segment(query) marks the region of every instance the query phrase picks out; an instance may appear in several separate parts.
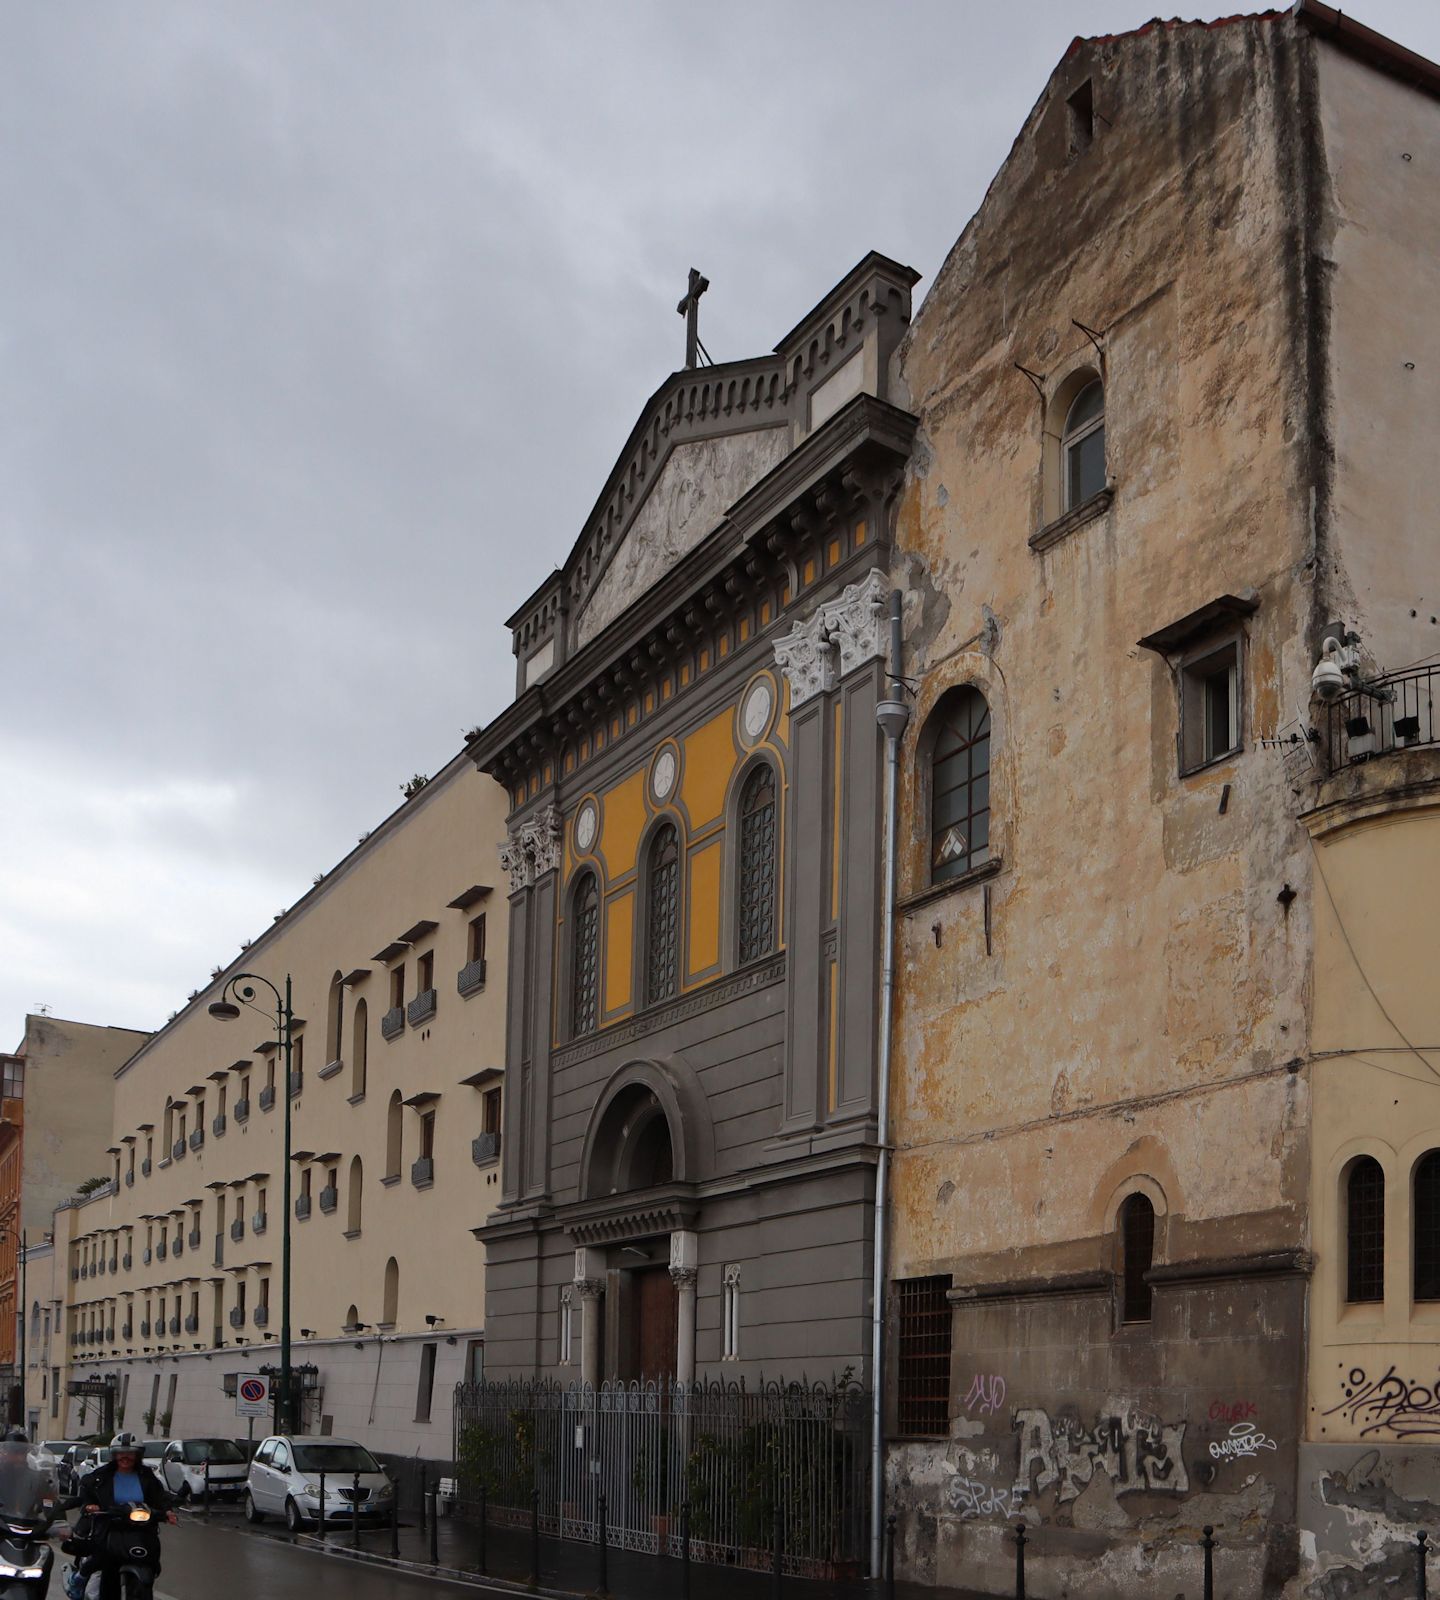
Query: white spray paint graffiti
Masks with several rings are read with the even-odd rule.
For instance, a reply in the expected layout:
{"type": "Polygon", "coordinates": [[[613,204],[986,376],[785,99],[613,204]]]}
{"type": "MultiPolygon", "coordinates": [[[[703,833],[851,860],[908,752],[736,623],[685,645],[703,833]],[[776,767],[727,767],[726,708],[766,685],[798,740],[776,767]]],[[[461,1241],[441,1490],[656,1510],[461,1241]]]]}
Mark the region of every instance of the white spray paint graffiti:
{"type": "Polygon", "coordinates": [[[980,1414],[997,1413],[1003,1405],[1006,1393],[1005,1379],[998,1375],[976,1373],[964,1402],[966,1409],[976,1411],[980,1414]]]}
{"type": "Polygon", "coordinates": [[[1178,1494],[1188,1493],[1189,1483],[1182,1452],[1186,1422],[1166,1423],[1133,1410],[1117,1415],[1099,1417],[1088,1431],[1074,1417],[1051,1418],[1043,1409],[1015,1408],[1011,1426],[1020,1432],[1019,1464],[1014,1488],[1021,1493],[1042,1493],[1054,1486],[1061,1504],[1078,1498],[1098,1468],[1110,1478],[1117,1496],[1147,1490],[1178,1494]]]}
{"type": "Polygon", "coordinates": [[[1212,1441],[1209,1446],[1209,1455],[1218,1460],[1233,1459],[1256,1456],[1260,1450],[1276,1451],[1279,1445],[1250,1422],[1242,1422],[1232,1426],[1226,1439],[1219,1441],[1212,1441]]]}
{"type": "Polygon", "coordinates": [[[1009,1517],[1019,1513],[1025,1498],[1024,1491],[1018,1487],[997,1487],[957,1473],[948,1482],[948,1498],[951,1509],[968,1519],[990,1516],[1009,1517]]]}

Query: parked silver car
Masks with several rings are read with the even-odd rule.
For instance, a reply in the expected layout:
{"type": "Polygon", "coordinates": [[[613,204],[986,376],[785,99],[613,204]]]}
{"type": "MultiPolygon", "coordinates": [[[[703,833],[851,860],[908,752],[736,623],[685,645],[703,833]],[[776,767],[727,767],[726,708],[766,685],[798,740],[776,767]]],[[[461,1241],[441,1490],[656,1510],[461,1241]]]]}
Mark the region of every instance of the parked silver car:
{"type": "Polygon", "coordinates": [[[395,1489],[381,1465],[364,1446],[352,1440],[329,1437],[297,1436],[272,1436],[263,1441],[250,1464],[245,1499],[245,1512],[248,1522],[261,1522],[266,1515],[283,1515],[292,1533],[323,1518],[329,1520],[379,1519],[390,1517],[395,1489]],[[321,1474],[325,1475],[323,1507],[321,1500],[321,1474]]]}
{"type": "Polygon", "coordinates": [[[204,1437],[172,1440],[164,1448],[157,1470],[167,1489],[183,1501],[204,1499],[207,1487],[211,1498],[217,1500],[238,1499],[245,1491],[248,1475],[248,1462],[244,1451],[232,1439],[204,1437]]]}

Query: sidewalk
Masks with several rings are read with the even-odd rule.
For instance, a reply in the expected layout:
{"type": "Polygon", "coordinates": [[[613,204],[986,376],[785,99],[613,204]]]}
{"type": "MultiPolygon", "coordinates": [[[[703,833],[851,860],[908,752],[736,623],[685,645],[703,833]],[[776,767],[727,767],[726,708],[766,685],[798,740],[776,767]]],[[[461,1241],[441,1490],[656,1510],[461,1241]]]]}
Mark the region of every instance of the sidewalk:
{"type": "MultiPolygon", "coordinates": [[[[437,1566],[431,1567],[429,1530],[412,1521],[399,1529],[400,1565],[445,1580],[480,1580],[480,1536],[478,1527],[456,1517],[440,1518],[436,1539],[437,1566]]],[[[612,1548],[608,1552],[608,1593],[616,1600],[680,1600],[683,1584],[681,1561],[612,1548]]],[[[560,1596],[595,1595],[599,1584],[599,1546],[541,1535],[539,1593],[560,1596]]],[[[690,1568],[690,1600],[769,1600],[776,1594],[772,1573],[692,1562],[690,1568]]],[[[529,1529],[492,1526],[487,1529],[485,1575],[525,1591],[530,1573],[531,1549],[529,1529]]],[[[885,1585],[864,1580],[813,1580],[786,1575],[779,1592],[787,1600],[882,1600],[885,1585]]],[[[296,1541],[316,1550],[325,1548],[336,1559],[357,1558],[352,1529],[331,1526],[323,1543],[315,1532],[300,1535],[296,1541]]],[[[976,1591],[896,1583],[896,1600],[989,1600],[976,1591]]],[[[358,1548],[359,1559],[390,1566],[391,1532],[387,1529],[361,1529],[358,1548]]]]}

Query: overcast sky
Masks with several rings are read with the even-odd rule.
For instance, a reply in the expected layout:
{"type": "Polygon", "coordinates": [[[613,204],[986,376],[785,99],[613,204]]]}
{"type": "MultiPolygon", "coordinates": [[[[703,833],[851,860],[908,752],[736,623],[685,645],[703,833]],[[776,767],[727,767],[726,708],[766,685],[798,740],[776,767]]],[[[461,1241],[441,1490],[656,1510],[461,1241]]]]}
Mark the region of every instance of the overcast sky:
{"type": "MultiPolygon", "coordinates": [[[[153,1027],[396,805],[404,778],[438,770],[513,694],[513,663],[503,619],[566,554],[642,404],[684,354],[677,302],[691,264],[710,276],[701,333],[717,361],[763,353],[870,247],[935,274],[1072,36],[1138,26],[1159,0],[1028,0],[1022,5],[825,0],[700,3],[452,0],[0,0],[0,546],[6,691],[0,701],[0,1047],[19,1039],[26,1011],[153,1027]]],[[[1354,14],[1433,58],[1440,57],[1440,7],[1425,0],[1368,0],[1354,14]]]]}

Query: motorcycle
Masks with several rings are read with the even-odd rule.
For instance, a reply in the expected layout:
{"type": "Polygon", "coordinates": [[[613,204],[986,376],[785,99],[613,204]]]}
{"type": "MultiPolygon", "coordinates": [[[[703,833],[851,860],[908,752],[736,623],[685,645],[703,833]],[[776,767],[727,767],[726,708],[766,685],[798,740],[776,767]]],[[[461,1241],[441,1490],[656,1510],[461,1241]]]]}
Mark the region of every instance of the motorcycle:
{"type": "MultiPolygon", "coordinates": [[[[160,1561],[159,1515],[147,1505],[139,1504],[90,1513],[96,1557],[101,1564],[118,1571],[121,1600],[152,1600],[155,1579],[160,1561]]],[[[0,1600],[5,1600],[6,1592],[0,1589],[0,1600]]]]}
{"type": "Polygon", "coordinates": [[[55,1556],[47,1537],[57,1513],[49,1480],[36,1471],[0,1467],[0,1600],[44,1600],[49,1587],[55,1556]]]}

